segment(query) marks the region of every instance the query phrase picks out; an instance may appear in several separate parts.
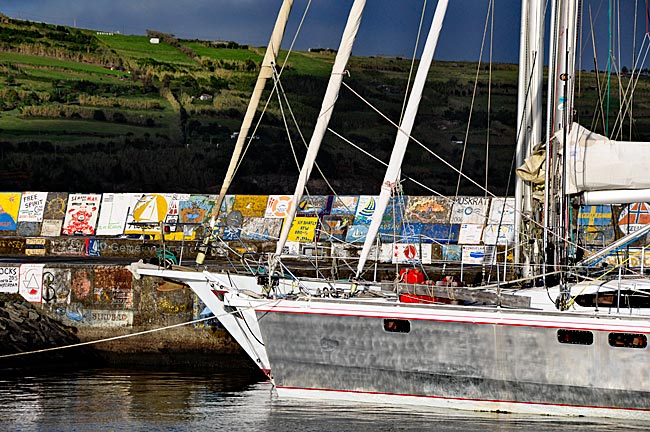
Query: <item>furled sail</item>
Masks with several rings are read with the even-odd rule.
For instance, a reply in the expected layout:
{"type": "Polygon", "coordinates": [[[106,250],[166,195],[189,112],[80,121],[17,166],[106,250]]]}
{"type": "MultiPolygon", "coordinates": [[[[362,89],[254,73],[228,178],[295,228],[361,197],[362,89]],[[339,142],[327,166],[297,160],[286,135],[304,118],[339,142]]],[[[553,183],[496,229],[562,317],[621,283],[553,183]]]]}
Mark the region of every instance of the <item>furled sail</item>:
{"type": "MultiPolygon", "coordinates": [[[[615,141],[591,131],[575,123],[567,135],[567,142],[565,148],[567,152],[565,178],[567,194],[575,194],[585,192],[650,189],[650,177],[647,172],[650,165],[650,142],[631,142],[615,141]]],[[[561,129],[554,135],[563,146],[564,134],[561,129]]]]}

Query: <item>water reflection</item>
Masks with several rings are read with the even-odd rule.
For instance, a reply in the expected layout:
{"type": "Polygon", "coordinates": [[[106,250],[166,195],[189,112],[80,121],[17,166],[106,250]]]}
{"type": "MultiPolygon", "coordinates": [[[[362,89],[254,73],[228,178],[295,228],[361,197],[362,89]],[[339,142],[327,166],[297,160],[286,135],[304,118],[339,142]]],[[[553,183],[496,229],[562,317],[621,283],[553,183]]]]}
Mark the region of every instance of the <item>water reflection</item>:
{"type": "Polygon", "coordinates": [[[458,432],[472,430],[507,432],[538,430],[547,431],[585,431],[648,430],[648,424],[597,419],[543,417],[428,409],[423,411],[399,407],[327,403],[304,401],[279,400],[268,382],[262,381],[260,376],[249,371],[227,370],[212,373],[113,369],[100,369],[61,374],[7,377],[0,378],[0,430],[72,430],[83,431],[110,430],[173,430],[177,431],[222,430],[262,431],[266,432],[295,431],[303,432],[318,431],[417,431],[458,432]]]}

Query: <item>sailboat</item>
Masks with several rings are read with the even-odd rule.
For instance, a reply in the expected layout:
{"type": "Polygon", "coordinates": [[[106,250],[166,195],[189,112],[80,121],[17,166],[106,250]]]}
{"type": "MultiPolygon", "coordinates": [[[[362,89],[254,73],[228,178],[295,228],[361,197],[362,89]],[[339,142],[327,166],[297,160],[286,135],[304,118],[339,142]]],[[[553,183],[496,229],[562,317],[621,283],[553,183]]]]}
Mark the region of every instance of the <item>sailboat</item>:
{"type": "MultiPolygon", "coordinates": [[[[549,206],[550,198],[566,194],[569,178],[586,185],[589,146],[581,153],[576,151],[579,141],[570,141],[572,132],[582,137],[581,129],[567,121],[559,122],[559,128],[546,128],[557,147],[546,152],[573,164],[547,159],[547,167],[561,167],[561,187],[550,192],[544,206],[545,242],[561,245],[555,248],[543,247],[542,268],[560,269],[559,283],[551,285],[546,269],[541,273],[546,286],[509,292],[504,282],[474,289],[455,287],[450,284],[398,283],[393,291],[360,279],[387,203],[398,182],[400,167],[443,21],[448,1],[439,0],[405,113],[401,123],[357,269],[357,279],[345,282],[274,277],[286,236],[284,229],[276,252],[270,259],[268,273],[261,275],[239,275],[159,269],[148,265],[132,265],[135,275],[161,276],[186,283],[192,288],[272,380],[279,397],[414,405],[487,411],[650,419],[650,379],[647,375],[650,316],[634,297],[649,293],[647,281],[602,280],[583,286],[570,282],[558,250],[567,252],[566,215],[549,206]],[[322,296],[323,287],[342,291],[343,299],[322,296]],[[466,305],[478,295],[482,295],[482,306],[466,305]]],[[[523,163],[541,137],[541,96],[544,6],[541,0],[522,0],[522,53],[520,57],[520,110],[517,161],[523,163]]],[[[304,164],[293,202],[299,202],[326,124],[327,111],[331,109],[346,59],[337,57],[325,102],[304,164]]],[[[565,60],[575,49],[576,1],[553,1],[553,23],[563,29],[564,39],[554,47],[565,60]]],[[[517,224],[522,227],[534,225],[531,186],[519,182],[515,192],[517,224]]],[[[541,259],[522,244],[516,245],[516,259],[525,264],[521,280],[537,280],[532,272],[541,259]]],[[[354,37],[365,1],[355,0],[339,53],[345,55],[345,47],[354,37]]],[[[612,181],[605,186],[592,186],[589,192],[604,191],[621,185],[612,181]]],[[[630,235],[610,247],[609,252],[637,238],[630,235]]],[[[577,263],[584,267],[598,261],[598,253],[577,263]]],[[[569,62],[559,68],[571,78],[569,62]]],[[[634,184],[637,190],[650,188],[646,183],[634,184]]],[[[573,193],[584,193],[581,185],[573,193]]]]}

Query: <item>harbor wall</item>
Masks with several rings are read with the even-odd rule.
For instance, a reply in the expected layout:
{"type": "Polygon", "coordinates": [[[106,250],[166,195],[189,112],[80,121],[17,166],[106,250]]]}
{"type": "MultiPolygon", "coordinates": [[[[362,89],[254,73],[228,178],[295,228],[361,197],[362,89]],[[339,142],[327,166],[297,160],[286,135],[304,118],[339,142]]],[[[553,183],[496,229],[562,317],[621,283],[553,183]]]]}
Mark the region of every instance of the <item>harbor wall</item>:
{"type": "Polygon", "coordinates": [[[185,365],[194,367],[199,366],[209,368],[220,367],[255,368],[240,348],[215,319],[191,323],[203,317],[204,306],[198,297],[187,287],[152,277],[137,279],[123,266],[105,265],[37,263],[28,263],[19,265],[0,265],[0,287],[6,292],[16,291],[40,313],[74,330],[81,343],[89,343],[102,359],[111,364],[185,365]]]}
{"type": "MultiPolygon", "coordinates": [[[[216,195],[157,193],[115,193],[93,194],[58,192],[0,192],[0,256],[79,256],[112,258],[119,257],[151,259],[163,249],[172,251],[177,259],[194,259],[200,242],[207,235],[212,234],[211,257],[216,258],[248,252],[272,252],[289,209],[296,205],[297,216],[291,225],[284,255],[314,255],[345,258],[354,258],[365,239],[377,196],[305,196],[296,204],[289,195],[227,195],[221,207],[214,232],[210,233],[207,223],[213,215],[216,195]]],[[[476,196],[397,196],[392,198],[383,216],[378,236],[383,247],[370,257],[395,264],[428,263],[441,261],[467,265],[481,264],[492,259],[497,250],[511,248],[515,241],[514,216],[514,199],[476,196]]],[[[650,221],[650,206],[642,202],[625,206],[581,206],[574,211],[576,242],[587,250],[600,248],[622,235],[639,228],[650,221]]],[[[495,259],[500,262],[511,259],[512,254],[508,251],[495,259]]]]}

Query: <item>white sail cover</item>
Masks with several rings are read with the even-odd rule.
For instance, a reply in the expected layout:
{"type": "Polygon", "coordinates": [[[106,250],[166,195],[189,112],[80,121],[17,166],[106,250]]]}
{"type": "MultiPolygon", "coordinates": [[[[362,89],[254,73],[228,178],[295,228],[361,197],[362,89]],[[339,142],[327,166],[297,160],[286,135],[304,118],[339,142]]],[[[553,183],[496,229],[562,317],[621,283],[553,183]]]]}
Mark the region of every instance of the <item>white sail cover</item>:
{"type": "MultiPolygon", "coordinates": [[[[567,155],[565,177],[567,195],[590,191],[633,190],[650,188],[650,176],[648,172],[650,168],[650,142],[627,142],[611,140],[574,123],[568,135],[566,147],[567,155]]],[[[561,129],[555,136],[562,146],[564,139],[564,133],[561,129]]]]}

